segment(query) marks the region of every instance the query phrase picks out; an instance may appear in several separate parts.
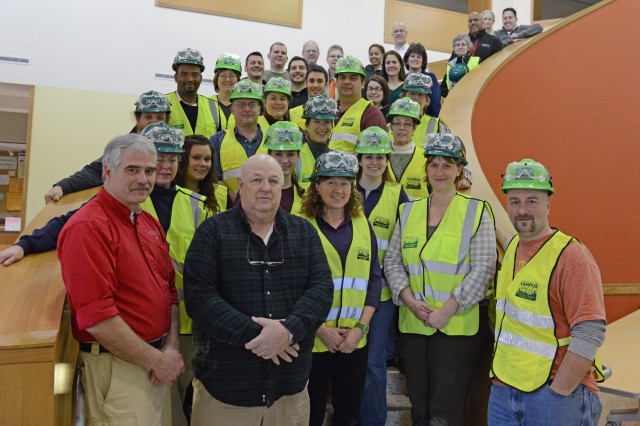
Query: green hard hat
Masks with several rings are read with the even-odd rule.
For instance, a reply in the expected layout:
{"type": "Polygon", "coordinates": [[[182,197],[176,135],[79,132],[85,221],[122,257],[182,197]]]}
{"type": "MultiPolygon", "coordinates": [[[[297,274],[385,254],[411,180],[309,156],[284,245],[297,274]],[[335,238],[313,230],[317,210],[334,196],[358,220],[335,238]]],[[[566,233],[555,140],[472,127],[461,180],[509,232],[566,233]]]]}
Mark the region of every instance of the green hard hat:
{"type": "Polygon", "coordinates": [[[337,105],[336,101],[323,95],[319,95],[308,100],[304,106],[304,110],[302,118],[306,119],[329,120],[335,120],[337,117],[337,105]]]}
{"type": "Polygon", "coordinates": [[[162,93],[155,91],[149,91],[141,94],[135,104],[136,106],[135,113],[142,112],[163,112],[167,113],[170,112],[170,103],[166,97],[162,93]]]}
{"type": "Polygon", "coordinates": [[[278,121],[269,127],[265,140],[264,147],[270,150],[281,151],[301,151],[303,144],[303,135],[298,126],[290,122],[284,121],[278,121]]]}
{"type": "Polygon", "coordinates": [[[436,156],[449,157],[458,159],[462,165],[468,164],[466,157],[466,152],[465,147],[462,141],[459,137],[449,133],[431,133],[427,135],[424,146],[424,153],[425,157],[436,156]]]}
{"type": "Polygon", "coordinates": [[[161,122],[150,124],[142,130],[141,135],[150,139],[154,144],[158,153],[172,153],[179,154],[184,152],[182,147],[184,142],[184,134],[182,130],[171,127],[165,123],[161,122]]]}
{"type": "Polygon", "coordinates": [[[405,97],[395,101],[391,106],[387,115],[387,117],[390,121],[394,116],[404,116],[412,118],[418,125],[421,121],[421,110],[420,105],[416,102],[412,101],[409,97],[405,97]]]}
{"type": "Polygon", "coordinates": [[[542,164],[531,159],[524,159],[518,162],[513,162],[508,165],[504,174],[502,175],[503,179],[501,190],[505,193],[510,189],[531,189],[548,191],[549,196],[555,192],[552,183],[552,179],[547,169],[542,164]]]}
{"type": "Polygon", "coordinates": [[[367,154],[387,154],[393,152],[393,148],[391,142],[391,138],[387,132],[378,126],[372,126],[362,131],[358,137],[355,150],[356,153],[367,154]]]}
{"type": "Polygon", "coordinates": [[[312,182],[316,180],[320,177],[345,177],[354,179],[357,177],[358,167],[358,163],[356,155],[350,152],[336,151],[331,151],[321,154],[316,160],[311,178],[312,182]]]}
{"type": "Polygon", "coordinates": [[[421,73],[409,73],[406,77],[403,86],[403,90],[406,91],[420,93],[430,95],[432,92],[433,81],[430,77],[421,73]]]}
{"type": "Polygon", "coordinates": [[[179,64],[189,64],[198,65],[203,73],[205,67],[203,62],[203,58],[201,54],[198,50],[189,48],[180,49],[175,56],[172,68],[175,71],[177,71],[179,64]]]}
{"type": "Polygon", "coordinates": [[[261,86],[249,80],[241,80],[235,84],[232,90],[229,100],[240,99],[255,99],[261,101],[263,100],[263,91],[261,86]]]}
{"type": "Polygon", "coordinates": [[[291,82],[281,77],[273,77],[265,84],[263,91],[265,98],[268,93],[273,92],[277,92],[282,93],[288,96],[290,102],[292,98],[291,87],[291,82]]]}
{"type": "Polygon", "coordinates": [[[450,81],[454,82],[458,82],[459,81],[465,76],[468,71],[468,67],[465,64],[461,63],[456,63],[456,64],[452,66],[449,72],[448,76],[450,81]]]}
{"type": "Polygon", "coordinates": [[[215,65],[214,72],[218,71],[220,69],[229,69],[238,72],[240,75],[242,72],[242,68],[239,56],[234,54],[224,53],[217,60],[215,65]]]}
{"type": "Polygon", "coordinates": [[[362,77],[366,77],[363,66],[361,61],[353,56],[347,55],[337,60],[334,75],[336,76],[343,73],[355,73],[361,75],[362,77]]]}

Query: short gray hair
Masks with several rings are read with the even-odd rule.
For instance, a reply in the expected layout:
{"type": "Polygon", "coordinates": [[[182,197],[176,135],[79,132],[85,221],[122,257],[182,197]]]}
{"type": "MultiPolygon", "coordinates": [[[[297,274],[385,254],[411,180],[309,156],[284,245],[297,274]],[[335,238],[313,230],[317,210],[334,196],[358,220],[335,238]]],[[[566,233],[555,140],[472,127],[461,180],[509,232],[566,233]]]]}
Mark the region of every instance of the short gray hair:
{"type": "Polygon", "coordinates": [[[111,170],[115,170],[120,166],[122,158],[122,153],[126,150],[137,152],[151,156],[156,156],[156,149],[153,143],[149,139],[138,134],[125,134],[127,135],[117,136],[110,141],[105,148],[102,159],[103,166],[107,166],[111,170]]]}
{"type": "Polygon", "coordinates": [[[455,44],[460,41],[464,41],[467,45],[469,50],[471,49],[473,45],[469,36],[465,34],[458,34],[453,38],[452,43],[452,48],[455,48],[455,44]]]}
{"type": "Polygon", "coordinates": [[[491,15],[492,18],[495,22],[495,15],[493,11],[491,10],[484,10],[481,14],[481,16],[485,16],[483,15],[487,14],[491,15]]]}

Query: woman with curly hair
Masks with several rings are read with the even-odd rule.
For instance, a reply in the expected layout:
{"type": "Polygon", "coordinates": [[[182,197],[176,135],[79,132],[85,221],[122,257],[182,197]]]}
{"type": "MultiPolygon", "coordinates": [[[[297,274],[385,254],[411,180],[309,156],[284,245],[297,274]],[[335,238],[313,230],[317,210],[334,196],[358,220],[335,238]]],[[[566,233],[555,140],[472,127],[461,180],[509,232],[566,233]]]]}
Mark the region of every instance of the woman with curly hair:
{"type": "Polygon", "coordinates": [[[329,383],[332,383],[333,425],[360,424],[360,403],[366,375],[368,351],[366,344],[370,321],[379,304],[381,289],[381,272],[378,258],[376,237],[371,226],[362,211],[359,193],[355,186],[358,164],[356,156],[352,153],[334,151],[322,154],[316,162],[311,184],[302,203],[302,216],[309,220],[317,230],[323,245],[332,273],[334,284],[334,297],[331,310],[325,322],[317,331],[313,351],[312,366],[308,386],[310,401],[310,426],[321,426],[324,420],[329,383]]]}

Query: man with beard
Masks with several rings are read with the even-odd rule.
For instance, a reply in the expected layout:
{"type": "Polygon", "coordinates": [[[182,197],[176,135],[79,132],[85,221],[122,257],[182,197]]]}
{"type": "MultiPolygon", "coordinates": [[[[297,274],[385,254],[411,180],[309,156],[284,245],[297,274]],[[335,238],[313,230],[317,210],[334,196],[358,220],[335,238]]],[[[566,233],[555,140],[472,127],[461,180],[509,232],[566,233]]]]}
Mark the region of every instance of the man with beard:
{"type": "Polygon", "coordinates": [[[245,70],[248,79],[257,84],[262,85],[266,84],[266,80],[263,80],[264,68],[264,62],[263,57],[261,53],[257,51],[251,53],[246,57],[244,70],[245,70]]]}
{"type": "Polygon", "coordinates": [[[185,135],[199,134],[210,137],[215,133],[218,125],[211,112],[215,107],[214,101],[197,93],[202,81],[202,73],[205,69],[202,56],[198,50],[187,48],[178,51],[172,66],[175,73],[174,78],[177,84],[177,90],[166,95],[171,104],[171,117],[169,123],[171,127],[182,129],[185,135]]]}
{"type": "Polygon", "coordinates": [[[598,424],[601,408],[596,381],[602,381],[601,366],[596,353],[604,340],[606,325],[601,276],[598,266],[588,249],[576,239],[549,226],[550,196],[555,192],[548,171],[542,164],[529,158],[508,165],[503,178],[502,191],[507,194],[507,212],[518,234],[506,246],[501,270],[498,275],[495,291],[496,299],[495,344],[490,373],[492,383],[488,415],[489,425],[548,424],[598,424]]]}
{"type": "Polygon", "coordinates": [[[308,66],[307,62],[303,57],[295,56],[290,60],[288,69],[289,75],[289,79],[292,85],[291,89],[292,99],[289,106],[290,109],[306,103],[308,99],[308,94],[306,82],[308,66]]]}
{"type": "Polygon", "coordinates": [[[267,56],[270,63],[270,68],[264,72],[263,78],[267,82],[273,77],[281,77],[288,80],[289,79],[289,75],[285,68],[288,59],[287,48],[282,42],[276,42],[271,45],[269,54],[267,56]]]}

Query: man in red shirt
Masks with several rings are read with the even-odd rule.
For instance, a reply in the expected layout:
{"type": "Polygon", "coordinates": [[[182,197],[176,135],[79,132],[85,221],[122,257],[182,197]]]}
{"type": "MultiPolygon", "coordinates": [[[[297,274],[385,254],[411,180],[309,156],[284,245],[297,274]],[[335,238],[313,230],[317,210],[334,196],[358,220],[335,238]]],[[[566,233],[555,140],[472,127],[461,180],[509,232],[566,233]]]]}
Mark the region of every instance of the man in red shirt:
{"type": "Polygon", "coordinates": [[[575,239],[550,226],[548,220],[550,205],[549,198],[554,192],[549,173],[543,165],[528,158],[508,165],[501,190],[507,194],[507,208],[510,219],[518,233],[506,247],[501,270],[496,281],[496,302],[495,347],[490,371],[492,382],[488,416],[489,425],[548,425],[570,424],[597,425],[601,410],[596,381],[602,378],[599,360],[596,353],[605,338],[606,322],[602,286],[599,268],[589,250],[575,239]]]}
{"type": "Polygon", "coordinates": [[[151,141],[135,133],[114,138],[106,147],[103,157],[104,185],[98,195],[69,220],[59,236],[58,255],[72,313],[72,328],[74,336],[80,343],[79,368],[85,393],[87,421],[131,420],[140,425],[170,424],[169,388],[185,367],[178,349],[178,297],[174,281],[174,273],[162,227],[151,215],[141,210],[139,203],[145,200],[153,188],[156,174],[156,151],[151,141]]]}

